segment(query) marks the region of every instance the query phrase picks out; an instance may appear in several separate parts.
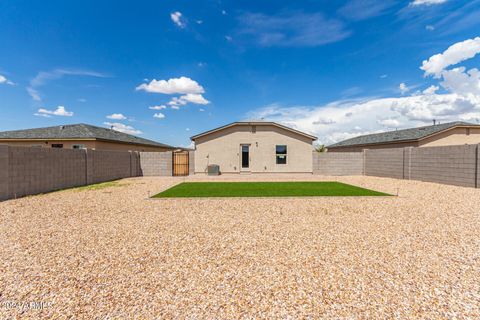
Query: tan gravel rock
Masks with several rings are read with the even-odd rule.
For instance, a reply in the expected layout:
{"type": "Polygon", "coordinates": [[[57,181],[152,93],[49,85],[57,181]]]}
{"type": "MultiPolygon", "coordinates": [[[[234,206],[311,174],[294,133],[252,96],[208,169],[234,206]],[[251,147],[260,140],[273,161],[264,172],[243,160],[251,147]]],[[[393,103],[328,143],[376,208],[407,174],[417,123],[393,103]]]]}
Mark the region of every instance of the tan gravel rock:
{"type": "Polygon", "coordinates": [[[262,180],[335,180],[398,195],[394,197],[326,198],[147,199],[150,196],[186,179],[164,177],[125,179],[128,183],[123,186],[84,191],[70,190],[0,202],[0,318],[292,318],[480,318],[480,190],[420,182],[368,177],[323,177],[308,175],[213,176],[197,176],[185,178],[189,181],[262,180]]]}

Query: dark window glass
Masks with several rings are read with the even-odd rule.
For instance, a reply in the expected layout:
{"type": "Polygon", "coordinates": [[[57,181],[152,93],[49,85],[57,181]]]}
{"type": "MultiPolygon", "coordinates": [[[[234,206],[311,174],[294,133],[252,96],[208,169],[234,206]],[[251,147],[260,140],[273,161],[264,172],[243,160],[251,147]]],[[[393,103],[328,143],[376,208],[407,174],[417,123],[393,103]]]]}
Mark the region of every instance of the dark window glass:
{"type": "Polygon", "coordinates": [[[285,145],[277,145],[276,148],[276,164],[286,164],[287,162],[287,146],[285,145]]]}
{"type": "Polygon", "coordinates": [[[249,146],[245,145],[243,146],[242,147],[242,168],[249,168],[249,146]]]}
{"type": "Polygon", "coordinates": [[[52,144],[51,147],[54,148],[63,148],[63,144],[52,144]]]}

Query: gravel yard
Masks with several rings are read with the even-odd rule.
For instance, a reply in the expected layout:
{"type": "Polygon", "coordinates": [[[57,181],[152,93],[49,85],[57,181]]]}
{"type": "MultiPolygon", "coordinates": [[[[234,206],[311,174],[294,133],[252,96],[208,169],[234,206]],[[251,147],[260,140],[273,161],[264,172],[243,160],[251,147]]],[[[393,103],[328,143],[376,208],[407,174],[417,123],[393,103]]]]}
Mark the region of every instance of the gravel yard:
{"type": "Polygon", "coordinates": [[[163,177],[126,179],[121,181],[123,185],[94,190],[70,190],[0,202],[0,317],[87,318],[299,318],[480,318],[480,190],[420,182],[368,177],[340,177],[253,175],[252,176],[190,177],[186,181],[247,181],[334,180],[392,194],[399,193],[399,197],[386,197],[171,199],[147,199],[151,196],[185,179],[163,177]]]}

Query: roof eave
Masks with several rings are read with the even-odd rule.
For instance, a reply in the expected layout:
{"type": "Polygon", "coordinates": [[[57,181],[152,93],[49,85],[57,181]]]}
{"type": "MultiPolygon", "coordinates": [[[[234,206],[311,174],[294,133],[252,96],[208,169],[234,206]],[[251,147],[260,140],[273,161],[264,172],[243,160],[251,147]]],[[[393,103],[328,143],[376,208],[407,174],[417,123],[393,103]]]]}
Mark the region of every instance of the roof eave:
{"type": "Polygon", "coordinates": [[[236,125],[271,125],[276,126],[295,133],[305,136],[309,138],[313,141],[317,140],[318,138],[314,136],[308,134],[286,126],[279,124],[275,122],[263,122],[249,121],[241,122],[243,121],[238,121],[207,131],[203,132],[194,136],[190,137],[191,140],[194,141],[199,138],[206,135],[223,130],[236,125]]]}
{"type": "Polygon", "coordinates": [[[99,141],[108,142],[119,143],[133,145],[147,146],[152,147],[156,147],[173,149],[177,149],[177,147],[166,145],[161,144],[161,145],[152,144],[136,142],[132,142],[124,141],[109,139],[99,138],[95,138],[95,140],[99,141]]]}
{"type": "Polygon", "coordinates": [[[405,140],[392,141],[375,143],[361,144],[356,144],[340,146],[328,146],[325,148],[330,149],[350,148],[353,147],[366,147],[370,146],[379,145],[396,144],[401,143],[418,142],[420,140],[418,139],[403,139],[405,140]]]}

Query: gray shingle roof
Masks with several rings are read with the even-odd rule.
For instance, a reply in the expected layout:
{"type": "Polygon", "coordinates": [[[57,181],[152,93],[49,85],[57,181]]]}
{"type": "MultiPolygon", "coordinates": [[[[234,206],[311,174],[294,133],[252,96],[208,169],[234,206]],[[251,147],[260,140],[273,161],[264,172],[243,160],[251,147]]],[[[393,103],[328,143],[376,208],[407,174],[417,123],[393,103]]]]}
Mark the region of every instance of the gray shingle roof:
{"type": "Polygon", "coordinates": [[[125,143],[170,148],[174,149],[174,147],[150,140],[113,130],[108,128],[104,128],[86,124],[74,124],[68,125],[20,130],[8,131],[0,132],[0,139],[94,139],[125,143]]]}
{"type": "Polygon", "coordinates": [[[458,126],[480,126],[465,122],[451,122],[447,123],[434,125],[414,128],[392,131],[382,133],[365,135],[352,138],[328,146],[328,148],[347,147],[361,145],[365,145],[386,143],[406,141],[415,141],[451,128],[458,126]]]}

